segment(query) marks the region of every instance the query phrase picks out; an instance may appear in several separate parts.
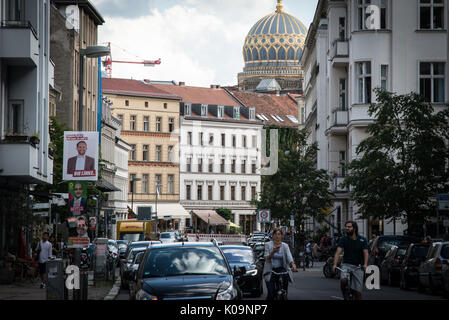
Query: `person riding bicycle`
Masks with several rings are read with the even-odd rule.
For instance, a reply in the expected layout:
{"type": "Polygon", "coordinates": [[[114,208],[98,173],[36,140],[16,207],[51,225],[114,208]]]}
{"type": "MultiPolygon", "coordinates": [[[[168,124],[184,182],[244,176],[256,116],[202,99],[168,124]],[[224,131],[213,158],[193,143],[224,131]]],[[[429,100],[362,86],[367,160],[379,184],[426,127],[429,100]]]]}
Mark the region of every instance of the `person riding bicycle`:
{"type": "Polygon", "coordinates": [[[265,251],[264,255],[265,259],[265,263],[263,273],[264,279],[265,279],[268,292],[266,300],[273,300],[275,296],[275,286],[278,276],[272,275],[272,271],[279,273],[288,272],[288,274],[283,275],[283,288],[287,293],[288,289],[288,283],[289,281],[293,283],[293,277],[292,272],[298,272],[295,264],[288,244],[282,242],[282,233],[281,229],[277,228],[273,230],[273,240],[265,244],[265,251]]]}
{"type": "Polygon", "coordinates": [[[351,288],[356,300],[361,300],[362,298],[361,294],[363,289],[364,273],[368,265],[368,260],[369,256],[368,251],[368,243],[366,239],[358,234],[358,227],[356,222],[352,221],[347,221],[345,225],[346,231],[346,236],[342,237],[339,242],[335,253],[332,271],[334,274],[341,252],[344,251],[342,266],[342,270],[346,271],[341,273],[340,281],[342,293],[345,298],[346,289],[350,275],[349,271],[352,271],[351,288]],[[364,269],[359,268],[360,264],[364,269]]]}

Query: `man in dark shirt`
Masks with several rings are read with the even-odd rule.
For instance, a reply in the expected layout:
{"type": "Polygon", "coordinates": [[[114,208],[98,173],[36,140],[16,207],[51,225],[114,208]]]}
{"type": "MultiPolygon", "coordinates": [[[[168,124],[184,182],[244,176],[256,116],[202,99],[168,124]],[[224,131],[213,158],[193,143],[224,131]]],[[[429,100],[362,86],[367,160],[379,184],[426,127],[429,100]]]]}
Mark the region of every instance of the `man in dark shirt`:
{"type": "Polygon", "coordinates": [[[357,300],[361,300],[361,293],[363,289],[364,273],[368,265],[368,243],[366,239],[358,234],[358,227],[356,222],[352,221],[348,221],[345,225],[346,231],[346,235],[340,239],[334,258],[334,263],[332,269],[334,273],[338,263],[339,257],[342,251],[344,252],[342,267],[342,269],[346,271],[341,273],[341,289],[345,297],[346,287],[348,285],[349,271],[353,271],[353,275],[351,283],[351,289],[356,299],[357,300]],[[357,267],[359,266],[363,266],[363,270],[357,267]]]}

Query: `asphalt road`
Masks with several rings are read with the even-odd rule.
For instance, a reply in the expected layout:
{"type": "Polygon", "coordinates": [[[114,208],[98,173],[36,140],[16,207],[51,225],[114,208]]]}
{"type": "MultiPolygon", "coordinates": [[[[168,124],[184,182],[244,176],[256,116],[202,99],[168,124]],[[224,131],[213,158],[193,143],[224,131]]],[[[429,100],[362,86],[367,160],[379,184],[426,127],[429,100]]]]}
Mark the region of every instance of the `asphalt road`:
{"type": "MultiPolygon", "coordinates": [[[[315,263],[314,268],[304,271],[301,269],[298,273],[294,273],[294,283],[289,285],[289,300],[343,300],[339,285],[339,280],[335,279],[329,279],[325,278],[322,272],[322,267],[324,263],[315,263]]],[[[363,300],[444,300],[440,295],[432,295],[428,292],[424,293],[419,293],[415,290],[408,291],[400,290],[399,287],[390,287],[382,284],[380,290],[365,290],[362,294],[363,300]]],[[[116,300],[128,300],[128,290],[121,290],[116,300]]],[[[266,297],[266,288],[264,285],[264,293],[261,297],[256,299],[249,297],[245,297],[244,300],[264,300],[266,297]]]]}

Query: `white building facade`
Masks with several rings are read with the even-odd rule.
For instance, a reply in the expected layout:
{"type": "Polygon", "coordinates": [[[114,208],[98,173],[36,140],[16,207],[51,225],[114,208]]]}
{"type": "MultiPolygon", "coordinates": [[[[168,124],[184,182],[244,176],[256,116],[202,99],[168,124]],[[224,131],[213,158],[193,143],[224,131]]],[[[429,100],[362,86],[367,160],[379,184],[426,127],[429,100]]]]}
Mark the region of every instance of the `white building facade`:
{"type": "Polygon", "coordinates": [[[181,103],[180,148],[180,195],[181,203],[188,212],[196,210],[212,210],[220,208],[231,209],[234,216],[234,223],[242,228],[243,232],[250,233],[255,230],[261,230],[256,218],[256,208],[249,203],[261,190],[261,178],[260,174],[261,162],[261,136],[263,123],[255,118],[255,108],[250,108],[239,106],[227,106],[181,103]]]}
{"type": "Polygon", "coordinates": [[[301,61],[305,74],[303,104],[305,119],[304,125],[310,132],[310,142],[318,141],[317,168],[327,170],[334,179],[330,186],[335,195],[334,204],[331,221],[335,227],[334,232],[341,231],[344,221],[353,219],[358,222],[361,233],[369,237],[373,231],[385,234],[402,234],[408,227],[397,221],[367,221],[358,218],[358,208],[351,199],[350,190],[342,189],[340,185],[346,175],[344,165],[356,158],[356,147],[367,137],[366,128],[374,120],[368,113],[369,104],[376,102],[374,88],[379,87],[398,94],[420,93],[433,103],[436,112],[444,108],[449,95],[447,79],[448,17],[447,0],[357,0],[325,1],[319,0],[314,20],[306,40],[306,48],[301,61]]]}
{"type": "Polygon", "coordinates": [[[30,184],[51,184],[53,180],[53,160],[49,146],[50,141],[49,130],[49,86],[54,86],[53,79],[54,67],[50,59],[50,31],[49,16],[50,0],[17,0],[17,1],[0,1],[0,172],[0,180],[5,188],[9,183],[30,184]]]}

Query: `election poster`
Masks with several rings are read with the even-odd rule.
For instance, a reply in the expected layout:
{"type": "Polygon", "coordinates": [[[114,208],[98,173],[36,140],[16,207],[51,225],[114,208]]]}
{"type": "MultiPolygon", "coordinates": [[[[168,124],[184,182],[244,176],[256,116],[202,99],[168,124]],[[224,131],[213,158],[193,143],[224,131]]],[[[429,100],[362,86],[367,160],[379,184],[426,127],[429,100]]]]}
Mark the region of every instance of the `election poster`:
{"type": "Polygon", "coordinates": [[[98,181],[98,143],[99,139],[98,132],[64,132],[63,168],[63,181],[98,181]]]}

